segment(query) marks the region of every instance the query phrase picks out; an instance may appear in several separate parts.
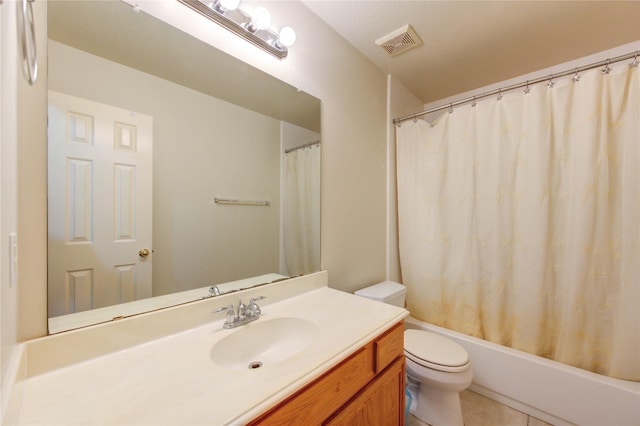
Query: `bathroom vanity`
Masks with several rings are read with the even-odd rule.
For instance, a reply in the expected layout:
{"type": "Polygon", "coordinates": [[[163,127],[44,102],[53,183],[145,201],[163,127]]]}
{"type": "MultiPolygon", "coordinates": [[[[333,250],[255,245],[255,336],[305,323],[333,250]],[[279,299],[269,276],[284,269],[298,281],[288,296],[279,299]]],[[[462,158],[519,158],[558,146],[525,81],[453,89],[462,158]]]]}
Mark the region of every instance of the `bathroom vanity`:
{"type": "Polygon", "coordinates": [[[15,368],[15,379],[4,421],[9,424],[286,424],[337,424],[384,419],[385,424],[402,424],[404,393],[403,320],[409,313],[404,309],[380,303],[328,288],[326,271],[307,276],[96,326],[34,340],[21,345],[22,356],[15,368]],[[212,313],[219,308],[258,296],[266,296],[261,302],[262,316],[257,320],[234,329],[223,329],[224,315],[212,313]]]}

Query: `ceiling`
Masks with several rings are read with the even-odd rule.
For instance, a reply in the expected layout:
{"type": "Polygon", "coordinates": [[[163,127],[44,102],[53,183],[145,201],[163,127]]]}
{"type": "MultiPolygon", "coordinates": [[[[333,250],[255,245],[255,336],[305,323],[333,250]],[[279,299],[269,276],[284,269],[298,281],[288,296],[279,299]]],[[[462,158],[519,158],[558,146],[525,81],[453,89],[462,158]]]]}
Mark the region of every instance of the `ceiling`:
{"type": "Polygon", "coordinates": [[[640,40],[640,1],[402,1],[361,0],[353,1],[302,0],[306,6],[332,27],[386,73],[393,75],[424,103],[446,98],[458,94],[640,40]],[[394,57],[390,56],[374,42],[406,24],[411,24],[423,41],[422,45],[394,57]]]}

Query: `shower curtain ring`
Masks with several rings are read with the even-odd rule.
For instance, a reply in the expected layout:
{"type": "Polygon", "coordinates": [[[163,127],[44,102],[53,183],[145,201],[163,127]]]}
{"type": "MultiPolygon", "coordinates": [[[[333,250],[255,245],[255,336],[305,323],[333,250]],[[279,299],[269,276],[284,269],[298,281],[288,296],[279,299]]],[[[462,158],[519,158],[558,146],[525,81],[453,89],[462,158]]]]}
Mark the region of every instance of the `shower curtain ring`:
{"type": "Polygon", "coordinates": [[[477,103],[476,102],[476,98],[474,95],[471,106],[474,107],[476,107],[477,103]]]}
{"type": "Polygon", "coordinates": [[[578,73],[578,69],[577,67],[574,75],[572,78],[573,82],[578,82],[581,78],[581,77],[578,73]]]}
{"type": "Polygon", "coordinates": [[[547,82],[547,87],[551,89],[552,88],[554,87],[555,83],[553,81],[553,74],[551,74],[550,77],[548,84],[547,82]]]}
{"type": "Polygon", "coordinates": [[[629,64],[629,67],[632,68],[637,68],[639,63],[638,62],[638,54],[637,51],[634,55],[634,57],[633,62],[629,64]]]}
{"type": "Polygon", "coordinates": [[[503,96],[502,97],[501,89],[498,89],[498,94],[497,99],[498,101],[502,100],[503,96]]]}
{"type": "Polygon", "coordinates": [[[605,68],[602,69],[602,73],[605,74],[609,74],[611,70],[610,65],[609,67],[610,62],[611,61],[607,60],[605,68]]]}
{"type": "Polygon", "coordinates": [[[453,108],[452,103],[450,103],[449,112],[448,110],[449,114],[451,114],[453,113],[453,108]]]}
{"type": "Polygon", "coordinates": [[[529,82],[527,79],[526,84],[526,86],[524,92],[525,94],[529,94],[530,92],[529,82]]]}

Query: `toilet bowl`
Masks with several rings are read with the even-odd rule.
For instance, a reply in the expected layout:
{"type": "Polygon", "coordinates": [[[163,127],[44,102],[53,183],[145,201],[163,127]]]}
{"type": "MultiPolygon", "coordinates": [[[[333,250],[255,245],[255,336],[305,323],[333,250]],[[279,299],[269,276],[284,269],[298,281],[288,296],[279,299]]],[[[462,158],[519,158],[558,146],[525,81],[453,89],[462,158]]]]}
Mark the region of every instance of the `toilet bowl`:
{"type": "Polygon", "coordinates": [[[411,412],[421,420],[433,426],[446,425],[463,425],[463,421],[459,394],[471,384],[473,376],[467,352],[459,344],[437,334],[421,330],[405,330],[405,347],[406,371],[409,382],[419,382],[420,386],[416,398],[417,404],[411,412]]]}
{"type": "MultiPolygon", "coordinates": [[[[473,375],[468,354],[462,346],[438,334],[421,330],[405,330],[404,339],[404,348],[408,389],[412,394],[414,400],[409,412],[419,419],[433,426],[463,426],[463,421],[459,394],[471,384],[473,375]]],[[[406,287],[398,283],[387,281],[356,291],[356,295],[403,307],[406,291],[406,287]]]]}

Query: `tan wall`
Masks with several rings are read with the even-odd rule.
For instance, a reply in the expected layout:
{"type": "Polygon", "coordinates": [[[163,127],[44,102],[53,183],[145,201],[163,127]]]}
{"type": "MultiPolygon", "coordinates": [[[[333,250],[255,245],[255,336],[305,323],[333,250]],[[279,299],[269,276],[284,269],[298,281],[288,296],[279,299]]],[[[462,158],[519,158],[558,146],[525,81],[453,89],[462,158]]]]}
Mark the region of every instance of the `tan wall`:
{"type": "Polygon", "coordinates": [[[37,83],[33,86],[28,85],[21,75],[17,80],[18,94],[17,111],[17,172],[18,260],[18,275],[17,340],[20,341],[44,335],[46,331],[46,287],[47,211],[46,207],[47,159],[46,143],[47,139],[47,70],[46,61],[47,45],[46,22],[46,2],[33,2],[34,20],[37,24],[36,39],[39,66],[37,83]]]}

